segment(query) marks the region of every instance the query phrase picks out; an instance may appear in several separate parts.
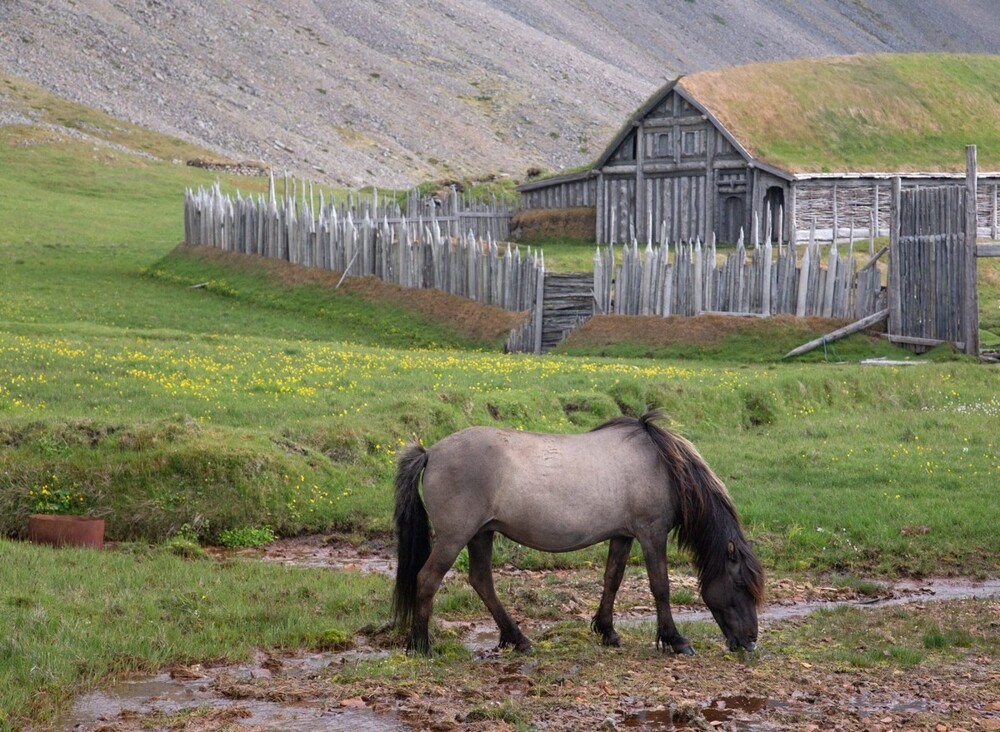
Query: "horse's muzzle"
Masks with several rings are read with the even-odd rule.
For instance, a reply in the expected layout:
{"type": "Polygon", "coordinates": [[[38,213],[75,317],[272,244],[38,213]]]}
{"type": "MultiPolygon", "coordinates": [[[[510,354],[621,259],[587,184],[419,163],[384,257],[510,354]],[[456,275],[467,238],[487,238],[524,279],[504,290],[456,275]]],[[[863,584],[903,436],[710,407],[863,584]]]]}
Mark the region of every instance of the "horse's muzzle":
{"type": "Polygon", "coordinates": [[[754,653],[756,650],[756,642],[752,641],[742,641],[734,639],[729,642],[729,650],[732,652],[743,650],[749,653],[754,653]]]}

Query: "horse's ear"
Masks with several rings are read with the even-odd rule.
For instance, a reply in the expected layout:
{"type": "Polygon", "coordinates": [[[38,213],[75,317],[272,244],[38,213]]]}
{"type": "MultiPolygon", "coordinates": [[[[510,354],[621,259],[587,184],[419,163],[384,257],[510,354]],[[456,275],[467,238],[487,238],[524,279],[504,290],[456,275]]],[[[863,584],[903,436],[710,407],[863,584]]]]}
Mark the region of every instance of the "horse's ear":
{"type": "Polygon", "coordinates": [[[737,558],[737,554],[735,544],[730,540],[727,545],[727,553],[728,557],[731,561],[735,561],[737,558]]]}

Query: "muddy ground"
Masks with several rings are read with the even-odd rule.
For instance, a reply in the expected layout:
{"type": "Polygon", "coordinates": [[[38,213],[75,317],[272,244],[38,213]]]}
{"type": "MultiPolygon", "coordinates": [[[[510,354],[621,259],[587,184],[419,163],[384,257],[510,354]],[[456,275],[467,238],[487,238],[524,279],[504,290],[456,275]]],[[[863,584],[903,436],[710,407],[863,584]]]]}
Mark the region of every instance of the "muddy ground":
{"type": "MultiPolygon", "coordinates": [[[[495,650],[496,630],[481,605],[462,603],[437,613],[434,659],[406,657],[386,630],[374,628],[348,642],[348,649],[326,654],[260,654],[252,662],[236,666],[173,668],[154,678],[136,680],[79,699],[66,728],[83,732],[261,730],[547,730],[614,729],[827,730],[934,730],[1000,730],[1000,580],[935,579],[894,583],[771,578],[761,622],[761,650],[752,656],[726,653],[719,631],[698,601],[694,577],[675,572],[674,595],[688,604],[675,608],[675,617],[698,651],[693,658],[665,655],[653,648],[653,611],[644,573],[631,567],[619,595],[617,618],[624,645],[619,649],[602,648],[588,626],[600,593],[601,569],[529,571],[498,567],[498,589],[536,648],[528,655],[495,650]]],[[[263,552],[243,552],[248,559],[332,567],[347,571],[388,572],[395,564],[384,548],[362,549],[324,536],[276,542],[263,552]]],[[[452,572],[444,594],[466,593],[464,578],[452,572]]]]}

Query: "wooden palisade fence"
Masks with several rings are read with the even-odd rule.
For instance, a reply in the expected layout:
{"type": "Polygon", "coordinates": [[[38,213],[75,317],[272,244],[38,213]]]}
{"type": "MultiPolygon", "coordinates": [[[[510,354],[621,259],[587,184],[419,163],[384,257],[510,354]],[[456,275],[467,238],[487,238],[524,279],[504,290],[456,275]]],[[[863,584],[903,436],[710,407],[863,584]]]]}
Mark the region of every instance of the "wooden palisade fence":
{"type": "Polygon", "coordinates": [[[275,197],[273,179],[268,197],[225,196],[218,187],[187,192],[185,202],[185,242],[242,253],[261,255],[356,276],[374,276],[405,287],[433,288],[514,311],[528,311],[525,323],[510,334],[507,350],[543,353],[556,345],[571,330],[595,313],[669,316],[707,313],[819,316],[855,321],[845,332],[889,318],[889,339],[922,348],[951,340],[970,353],[979,352],[975,257],[1000,255],[1000,244],[976,245],[975,211],[966,202],[976,200],[975,148],[970,146],[967,186],[900,191],[899,180],[894,183],[891,245],[876,252],[870,235],[867,264],[857,266],[853,233],[843,256],[834,242],[824,254],[813,236],[807,244],[773,243],[769,229],[761,245],[756,230],[750,249],[741,241],[723,257],[713,242],[669,243],[623,246],[617,263],[614,245],[598,248],[592,273],[546,273],[542,253],[497,246],[511,211],[497,206],[467,210],[455,193],[433,204],[412,195],[403,210],[391,200],[378,203],[377,196],[337,206],[310,195],[275,197]],[[888,287],[883,288],[880,258],[889,250],[888,287]]]}
{"type": "Polygon", "coordinates": [[[645,315],[694,315],[707,312],[735,314],[818,316],[857,320],[884,308],[879,260],[885,249],[876,254],[870,239],[868,264],[857,268],[852,236],[845,255],[841,256],[835,243],[824,257],[815,239],[800,248],[800,258],[794,245],[780,243],[775,247],[767,236],[763,245],[757,243],[748,251],[741,241],[727,256],[719,258],[714,241],[704,246],[700,241],[654,246],[650,241],[642,253],[637,243],[621,248],[621,265],[615,268],[614,246],[599,249],[595,257],[595,298],[598,312],[645,315]]]}
{"type": "MultiPolygon", "coordinates": [[[[278,258],[292,263],[331,270],[347,275],[372,276],[410,288],[433,288],[514,311],[533,308],[544,271],[544,260],[529,249],[525,256],[516,248],[501,249],[490,233],[494,228],[485,212],[473,212],[476,225],[463,233],[457,228],[468,221],[456,203],[443,220],[437,217],[437,205],[429,209],[429,217],[409,217],[393,204],[379,206],[376,198],[353,206],[328,204],[320,194],[318,206],[310,196],[286,195],[279,201],[274,194],[273,180],[269,197],[225,196],[217,185],[208,190],[187,191],[185,202],[185,241],[190,244],[210,246],[229,251],[278,258]],[[488,232],[487,238],[476,238],[472,230],[477,227],[488,232]]],[[[510,214],[493,212],[494,220],[510,214]]]]}
{"type": "Polygon", "coordinates": [[[894,182],[892,196],[892,216],[890,232],[890,264],[888,276],[889,308],[888,339],[915,349],[925,349],[948,341],[968,354],[979,355],[979,310],[976,257],[1000,256],[1000,246],[996,243],[977,244],[977,152],[974,144],[966,147],[966,184],[902,190],[898,178],[894,182]]]}
{"type": "Polygon", "coordinates": [[[529,311],[525,324],[511,333],[507,350],[544,353],[595,312],[625,314],[692,315],[704,312],[816,315],[844,318],[862,317],[880,308],[881,279],[876,256],[870,264],[855,273],[853,253],[840,258],[834,245],[822,268],[819,246],[810,242],[797,268],[794,246],[779,244],[776,258],[770,242],[747,251],[742,243],[719,264],[713,243],[706,247],[696,242],[671,246],[647,247],[644,257],[635,243],[622,249],[622,263],[616,267],[613,245],[597,251],[594,273],[546,273],[542,253],[499,246],[491,233],[496,211],[473,212],[487,238],[476,238],[470,229],[463,235],[456,226],[466,223],[460,201],[454,195],[447,206],[429,206],[412,196],[404,211],[390,201],[378,205],[377,196],[336,206],[310,194],[275,196],[273,180],[269,196],[248,197],[224,195],[218,186],[185,193],[185,242],[241,253],[259,255],[356,276],[373,276],[409,288],[433,288],[514,311],[529,311]],[[444,209],[444,222],[436,215],[444,209]]]}

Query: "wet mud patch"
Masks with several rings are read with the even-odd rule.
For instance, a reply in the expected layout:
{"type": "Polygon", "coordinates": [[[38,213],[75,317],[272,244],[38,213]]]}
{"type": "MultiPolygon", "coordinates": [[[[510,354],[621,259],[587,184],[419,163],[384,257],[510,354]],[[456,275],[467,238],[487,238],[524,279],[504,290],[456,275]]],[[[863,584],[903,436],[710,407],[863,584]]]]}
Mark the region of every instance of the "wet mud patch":
{"type": "MultiPolygon", "coordinates": [[[[395,647],[385,650],[379,632],[354,639],[353,651],[305,655],[260,654],[250,663],[217,668],[185,667],[81,697],[65,729],[83,732],[162,729],[198,732],[229,730],[484,730],[677,729],[770,731],[792,729],[809,731],[1000,730],[1000,581],[930,580],[919,582],[871,582],[774,578],[768,584],[768,605],[761,614],[761,646],[755,655],[728,653],[717,627],[700,603],[694,578],[678,572],[672,585],[676,600],[675,618],[698,652],[693,659],[662,654],[653,646],[655,614],[642,568],[629,568],[618,603],[622,649],[604,648],[589,626],[600,594],[601,568],[534,571],[507,566],[497,568],[499,592],[536,647],[530,655],[497,649],[497,628],[470,591],[473,602],[438,608],[434,617],[433,658],[411,657],[395,647]]],[[[236,554],[247,559],[391,574],[395,563],[386,547],[358,546],[338,537],[307,537],[236,554]]],[[[467,585],[463,574],[453,571],[446,582],[455,591],[467,585]]]]}
{"type": "MultiPolygon", "coordinates": [[[[253,663],[209,668],[200,665],[177,667],[153,677],[128,681],[86,695],[77,700],[63,729],[81,732],[147,732],[151,730],[169,730],[173,732],[217,732],[221,730],[307,732],[314,730],[324,732],[385,732],[410,729],[391,713],[377,713],[361,699],[342,697],[330,680],[329,668],[365,654],[290,656],[282,658],[260,653],[253,663]]],[[[370,651],[368,657],[377,658],[380,652],[370,651]]]]}

